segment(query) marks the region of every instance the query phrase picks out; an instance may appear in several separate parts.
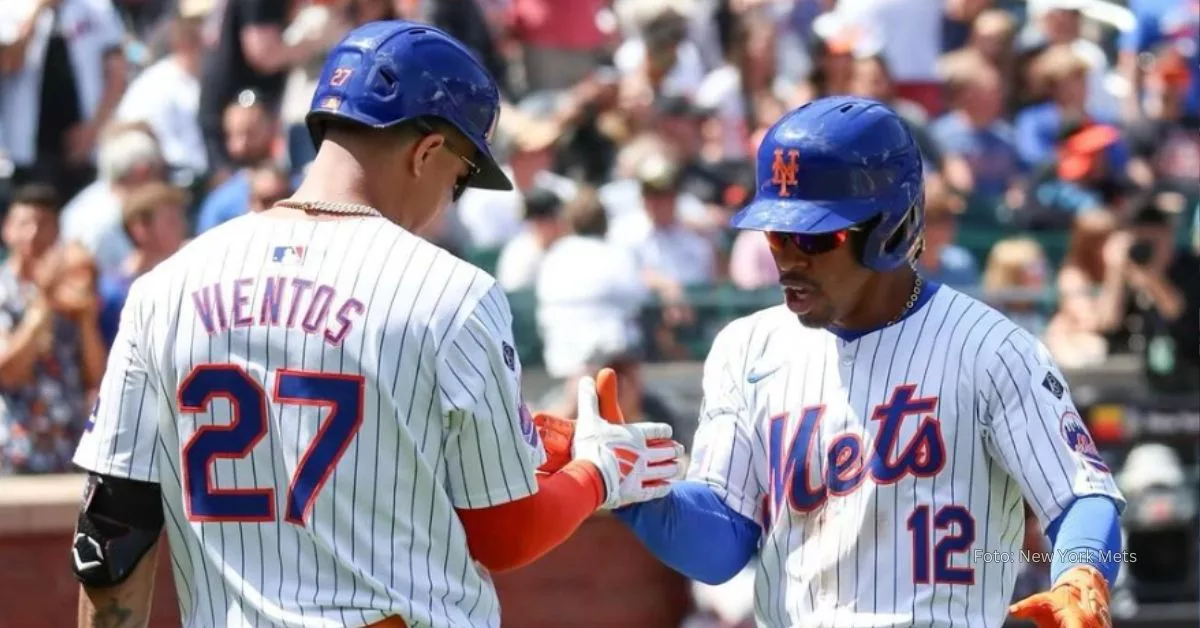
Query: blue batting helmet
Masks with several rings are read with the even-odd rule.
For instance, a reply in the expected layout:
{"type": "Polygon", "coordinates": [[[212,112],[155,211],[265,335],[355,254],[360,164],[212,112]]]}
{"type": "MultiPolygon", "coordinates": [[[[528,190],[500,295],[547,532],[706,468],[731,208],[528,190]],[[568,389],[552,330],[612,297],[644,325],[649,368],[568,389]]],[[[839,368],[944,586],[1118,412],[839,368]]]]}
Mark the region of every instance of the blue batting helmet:
{"type": "Polygon", "coordinates": [[[306,120],[314,144],[320,144],[325,120],[343,120],[375,128],[384,128],[419,119],[437,118],[450,124],[470,140],[477,150],[476,169],[469,178],[468,187],[509,190],[513,185],[495,161],[487,144],[499,118],[499,90],[492,76],[464,45],[442,31],[427,25],[395,20],[368,23],[353,30],[328,53],[306,120]]]}
{"type": "Polygon", "coordinates": [[[923,247],[924,205],[922,159],[917,145],[902,118],[879,102],[855,97],[833,97],[816,100],[786,114],[768,130],[757,152],[756,192],[754,200],[730,220],[734,228],[812,234],[829,233],[853,227],[871,226],[861,242],[860,259],[864,266],[882,272],[914,261],[923,247]]]}

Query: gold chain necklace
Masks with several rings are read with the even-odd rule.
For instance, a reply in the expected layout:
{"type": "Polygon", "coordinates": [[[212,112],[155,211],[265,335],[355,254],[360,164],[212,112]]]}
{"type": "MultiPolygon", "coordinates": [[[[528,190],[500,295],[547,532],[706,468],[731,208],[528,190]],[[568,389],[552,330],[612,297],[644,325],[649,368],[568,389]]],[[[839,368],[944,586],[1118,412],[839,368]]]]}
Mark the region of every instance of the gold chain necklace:
{"type": "Polygon", "coordinates": [[[362,204],[318,201],[299,201],[283,200],[275,203],[276,206],[310,212],[326,213],[344,215],[353,215],[377,217],[382,217],[382,213],[370,206],[362,204]]]}
{"type": "Polygon", "coordinates": [[[913,289],[902,311],[892,320],[887,324],[890,326],[900,321],[914,306],[921,294],[923,287],[923,279],[921,275],[917,274],[913,289]]]}

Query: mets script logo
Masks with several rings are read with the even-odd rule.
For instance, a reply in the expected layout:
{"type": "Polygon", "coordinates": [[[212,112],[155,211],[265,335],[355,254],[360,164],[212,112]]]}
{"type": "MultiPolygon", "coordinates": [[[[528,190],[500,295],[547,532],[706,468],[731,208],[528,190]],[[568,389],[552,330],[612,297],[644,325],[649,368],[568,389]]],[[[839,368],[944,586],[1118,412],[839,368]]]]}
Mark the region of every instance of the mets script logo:
{"type": "Polygon", "coordinates": [[[774,513],[779,513],[785,496],[793,512],[803,513],[812,512],[824,504],[829,495],[840,496],[853,492],[869,479],[880,485],[896,483],[907,476],[930,477],[940,472],[946,462],[946,448],[938,419],[934,416],[938,403],[938,396],[916,397],[915,385],[902,385],[895,388],[889,400],[875,407],[870,420],[880,422],[873,442],[856,432],[848,431],[834,436],[823,450],[817,450],[824,405],[804,407],[789,443],[785,431],[788,415],[782,415],[771,419],[768,449],[770,493],[774,513]],[[902,427],[906,420],[917,421],[906,442],[901,442],[902,427]],[[809,468],[814,462],[819,466],[815,474],[809,468]]]}
{"type": "Polygon", "coordinates": [[[1096,470],[1107,473],[1111,471],[1103,459],[1079,415],[1072,411],[1066,411],[1060,419],[1060,431],[1069,448],[1078,455],[1090,466],[1096,470]]]}
{"type": "Polygon", "coordinates": [[[798,149],[788,149],[785,156],[785,150],[777,147],[774,151],[774,158],[771,166],[772,170],[771,184],[778,186],[778,196],[787,197],[791,195],[789,188],[797,185],[798,161],[798,149]]]}

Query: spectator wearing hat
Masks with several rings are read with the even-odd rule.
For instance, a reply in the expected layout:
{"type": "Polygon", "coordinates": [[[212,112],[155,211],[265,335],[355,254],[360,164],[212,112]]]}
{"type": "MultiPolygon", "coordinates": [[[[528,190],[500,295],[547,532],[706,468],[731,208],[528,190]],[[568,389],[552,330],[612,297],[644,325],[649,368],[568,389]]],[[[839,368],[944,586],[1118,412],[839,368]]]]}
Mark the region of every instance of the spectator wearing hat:
{"type": "Polygon", "coordinates": [[[132,244],[122,227],[121,208],[130,194],[140,186],[150,182],[164,180],[167,173],[158,138],[145,122],[121,123],[112,124],[102,133],[97,164],[100,177],[68,202],[62,211],[60,223],[63,240],[81,244],[94,258],[101,273],[113,271],[120,265],[132,250],[132,244]]]}
{"type": "Polygon", "coordinates": [[[0,475],[30,473],[66,473],[105,365],[106,352],[97,321],[94,267],[86,251],[75,245],[57,245],[59,203],[54,189],[39,184],[18,188],[3,220],[3,241],[11,253],[0,268],[0,430],[0,475]]]}
{"type": "Polygon", "coordinates": [[[921,275],[928,279],[959,289],[973,288],[978,285],[980,277],[977,263],[970,251],[954,243],[957,233],[957,222],[964,209],[964,204],[960,196],[949,189],[941,177],[935,175],[926,177],[925,234],[925,248],[918,261],[921,275]]]}
{"type": "Polygon", "coordinates": [[[71,197],[91,182],[96,174],[94,158],[100,132],[108,123],[126,87],[128,71],[122,49],[125,30],[110,0],[6,0],[0,3],[0,156],[15,165],[14,179],[18,184],[35,181],[53,184],[65,199],[71,197]]]}
{"type": "Polygon", "coordinates": [[[682,301],[682,287],[711,282],[715,276],[715,253],[712,242],[683,224],[678,214],[680,174],[680,165],[667,153],[655,152],[647,154],[638,166],[635,175],[640,188],[642,204],[641,211],[626,213],[614,226],[608,237],[611,241],[632,251],[648,285],[668,302],[682,301]]]}
{"type": "Polygon", "coordinates": [[[524,197],[524,226],[521,232],[502,248],[497,264],[496,279],[506,292],[523,291],[534,287],[546,252],[563,233],[564,227],[561,215],[562,199],[557,192],[544,188],[533,188],[524,197]]]}
{"type": "Polygon", "coordinates": [[[564,206],[562,215],[569,233],[558,239],[545,254],[536,280],[537,314],[538,327],[544,344],[544,360],[547,373],[554,378],[569,378],[592,373],[588,370],[597,354],[620,355],[642,347],[642,337],[638,322],[641,309],[649,295],[631,251],[606,241],[608,218],[595,190],[583,187],[564,206]]]}
{"type": "Polygon", "coordinates": [[[153,182],[142,186],[129,195],[122,208],[122,225],[134,248],[117,269],[102,274],[97,286],[100,302],[99,323],[106,347],[110,347],[116,335],[122,309],[133,281],[176,252],[183,245],[188,229],[186,209],[191,201],[187,193],[164,182],[153,182]]]}

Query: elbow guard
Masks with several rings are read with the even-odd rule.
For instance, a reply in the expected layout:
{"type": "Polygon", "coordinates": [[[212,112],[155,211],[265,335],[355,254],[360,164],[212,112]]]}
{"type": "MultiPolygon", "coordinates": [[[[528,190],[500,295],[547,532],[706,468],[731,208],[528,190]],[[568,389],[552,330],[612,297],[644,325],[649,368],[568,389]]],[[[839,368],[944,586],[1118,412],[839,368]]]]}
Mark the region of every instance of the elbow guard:
{"type": "Polygon", "coordinates": [[[164,522],[160,487],[156,484],[93,474],[89,474],[72,546],[73,570],[76,577],[84,586],[101,588],[114,586],[124,582],[159,538],[164,522]]]}

